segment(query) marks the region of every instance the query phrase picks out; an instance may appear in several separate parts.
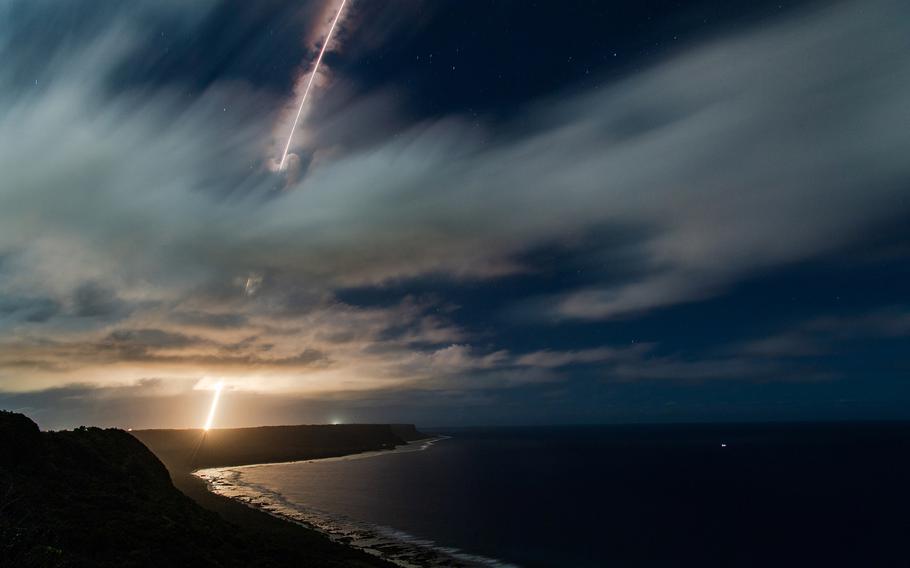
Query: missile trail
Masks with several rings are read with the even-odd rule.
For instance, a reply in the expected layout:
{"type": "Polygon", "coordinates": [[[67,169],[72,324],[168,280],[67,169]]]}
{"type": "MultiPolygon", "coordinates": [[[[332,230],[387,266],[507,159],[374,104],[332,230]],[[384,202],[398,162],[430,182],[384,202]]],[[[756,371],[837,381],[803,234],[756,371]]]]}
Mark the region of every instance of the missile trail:
{"type": "Polygon", "coordinates": [[[220,382],[216,384],[210,410],[200,438],[194,449],[190,458],[190,464],[194,469],[196,465],[196,458],[202,446],[213,423],[217,407],[223,387],[223,383],[220,382]]]}
{"type": "Polygon", "coordinates": [[[204,431],[208,431],[211,427],[214,419],[217,407],[223,386],[223,383],[219,382],[215,387],[215,391],[209,413],[204,427],[204,431]]]}
{"type": "Polygon", "coordinates": [[[292,139],[300,119],[301,115],[320,65],[336,26],[343,12],[347,0],[342,0],[341,4],[338,10],[315,62],[313,69],[306,86],[298,108],[294,122],[289,134],[279,166],[279,172],[284,169],[292,139]]]}

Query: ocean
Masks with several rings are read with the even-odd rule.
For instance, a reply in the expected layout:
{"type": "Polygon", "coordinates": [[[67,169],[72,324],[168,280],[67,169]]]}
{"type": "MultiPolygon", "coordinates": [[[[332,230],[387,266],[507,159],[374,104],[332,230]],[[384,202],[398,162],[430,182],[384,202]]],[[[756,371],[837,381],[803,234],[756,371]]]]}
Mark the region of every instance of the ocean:
{"type": "Polygon", "coordinates": [[[433,440],[412,443],[397,450],[323,460],[203,470],[197,474],[209,481],[213,490],[284,517],[313,526],[338,540],[406,566],[523,566],[527,567],[692,566],[910,566],[910,423],[833,423],[829,424],[603,426],[437,429],[433,440]]]}

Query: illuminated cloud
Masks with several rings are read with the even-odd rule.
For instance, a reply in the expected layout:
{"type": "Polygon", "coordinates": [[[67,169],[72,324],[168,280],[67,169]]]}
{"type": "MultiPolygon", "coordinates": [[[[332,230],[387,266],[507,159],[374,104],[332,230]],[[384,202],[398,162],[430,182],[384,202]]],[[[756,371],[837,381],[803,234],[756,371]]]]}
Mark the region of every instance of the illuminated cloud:
{"type": "MultiPolygon", "coordinates": [[[[66,42],[57,42],[41,24],[55,4],[12,2],[27,19],[0,23],[0,277],[0,391],[55,393],[73,383],[91,389],[164,388],[150,376],[183,393],[210,374],[248,395],[374,396],[401,388],[487,397],[476,391],[561,381],[568,366],[599,366],[623,380],[775,375],[775,363],[754,364],[761,344],[748,354],[695,361],[609,341],[574,349],[506,349],[491,338],[457,323],[445,299],[402,299],[373,308],[340,299],[344,291],[434,278],[452,285],[484,283],[537,270],[527,252],[554,245],[572,248],[594,281],[525,301],[512,311],[529,321],[588,322],[634,317],[717,296],[756,273],[817,257],[859,241],[867,231],[906,219],[910,132],[904,125],[910,90],[910,39],[904,2],[842,2],[755,30],[708,41],[589,91],[563,93],[520,108],[494,129],[457,116],[408,122],[393,93],[347,91],[346,112],[311,117],[319,143],[306,145],[306,174],[287,182],[269,171],[267,159],[288,93],[231,80],[215,81],[190,97],[172,82],[145,86],[123,78],[146,52],[148,21],[166,17],[192,27],[212,6],[144,3],[113,10],[66,42]],[[33,33],[41,50],[22,49],[22,33],[33,33]]],[[[309,49],[324,30],[319,25],[300,38],[309,49]]]]}

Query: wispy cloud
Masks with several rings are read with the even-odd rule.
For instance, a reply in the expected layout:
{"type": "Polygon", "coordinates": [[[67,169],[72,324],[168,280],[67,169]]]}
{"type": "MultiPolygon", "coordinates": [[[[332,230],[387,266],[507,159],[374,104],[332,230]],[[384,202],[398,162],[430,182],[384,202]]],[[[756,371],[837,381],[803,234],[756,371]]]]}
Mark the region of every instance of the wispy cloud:
{"type": "Polygon", "coordinates": [[[777,357],[810,357],[830,353],[842,345],[853,340],[891,338],[910,336],[910,312],[904,306],[893,306],[889,308],[879,308],[860,314],[816,317],[793,325],[788,329],[768,336],[748,341],[734,346],[734,350],[744,354],[777,357]]]}
{"type": "MultiPolygon", "coordinates": [[[[910,39],[904,23],[910,14],[903,1],[843,2],[702,45],[589,92],[567,93],[515,111],[515,120],[490,132],[452,116],[411,125],[393,137],[357,136],[364,123],[334,115],[313,118],[310,128],[335,130],[300,181],[288,187],[265,167],[275,110],[287,95],[235,81],[216,82],[190,98],[176,84],[135,85],[121,78],[146,40],[145,23],[162,10],[192,10],[194,22],[207,8],[145,3],[104,13],[105,25],[64,41],[34,23],[57,8],[51,3],[7,2],[9,17],[0,21],[0,237],[0,389],[22,391],[73,383],[72,370],[101,385],[156,376],[153,365],[169,366],[169,379],[198,379],[206,367],[226,369],[252,390],[331,393],[423,385],[447,389],[558,379],[562,367],[598,364],[624,378],[751,376],[741,362],[655,359],[607,345],[587,350],[513,353],[494,345],[478,348],[471,333],[429,306],[404,302],[387,308],[358,308],[336,300],[338,290],[432,276],[455,282],[484,281],[532,269],[523,255],[536,247],[589,235],[620,233],[624,238],[599,240],[578,253],[598,277],[589,285],[542,299],[526,308],[538,318],[597,320],[625,317],[714,296],[759,271],[822,255],[854,243],[870,228],[907,219],[910,133],[904,121],[910,96],[910,39]],[[15,25],[32,31],[42,57],[16,41],[15,25]],[[636,270],[610,265],[633,256],[636,270]]],[[[394,98],[380,92],[350,101],[351,112],[396,117],[394,98]]],[[[753,344],[752,356],[774,348],[753,344]]]]}

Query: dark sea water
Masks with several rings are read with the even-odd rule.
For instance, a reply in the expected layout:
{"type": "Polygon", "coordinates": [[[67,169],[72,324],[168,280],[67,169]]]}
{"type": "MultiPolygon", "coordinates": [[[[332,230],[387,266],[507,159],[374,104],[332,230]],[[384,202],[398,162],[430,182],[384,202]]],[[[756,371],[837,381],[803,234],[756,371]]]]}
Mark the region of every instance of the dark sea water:
{"type": "Polygon", "coordinates": [[[416,443],[396,452],[362,457],[202,471],[217,491],[324,530],[334,537],[407,565],[499,565],[573,567],[650,566],[910,566],[910,424],[845,424],[557,427],[445,430],[437,433],[451,437],[430,444],[416,443]]]}

